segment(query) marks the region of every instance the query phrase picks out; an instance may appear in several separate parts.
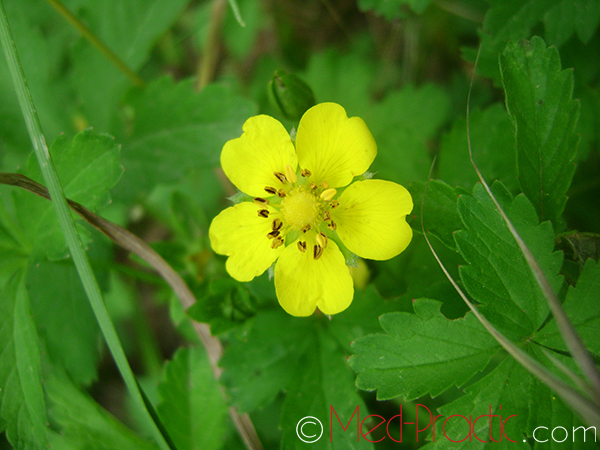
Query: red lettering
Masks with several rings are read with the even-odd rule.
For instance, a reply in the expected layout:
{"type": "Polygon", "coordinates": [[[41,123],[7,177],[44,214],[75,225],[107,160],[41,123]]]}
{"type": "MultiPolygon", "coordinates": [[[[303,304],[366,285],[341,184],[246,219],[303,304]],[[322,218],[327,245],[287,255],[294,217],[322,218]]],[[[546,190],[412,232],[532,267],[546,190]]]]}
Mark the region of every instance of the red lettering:
{"type": "Polygon", "coordinates": [[[510,418],[518,416],[516,414],[514,415],[512,415],[506,418],[502,424],[502,434],[503,434],[505,438],[514,443],[518,442],[516,441],[514,441],[507,437],[504,430],[505,430],[505,427],[506,423],[510,418]]]}
{"type": "Polygon", "coordinates": [[[416,411],[416,442],[420,441],[419,440],[419,433],[424,431],[428,429],[432,422],[432,416],[431,412],[427,406],[421,404],[417,404],[416,411]],[[419,429],[419,407],[424,407],[422,408],[428,409],[427,410],[429,414],[429,421],[427,425],[424,429],[419,429]]]}
{"type": "Polygon", "coordinates": [[[456,415],[452,415],[450,416],[444,421],[443,426],[443,433],[446,438],[451,441],[457,443],[458,443],[465,441],[468,437],[470,442],[471,442],[471,417],[470,415],[468,420],[465,416],[464,416],[457,414],[456,415]],[[463,439],[456,441],[448,437],[445,432],[445,426],[448,420],[453,417],[460,417],[464,419],[468,423],[469,427],[468,426],[469,431],[467,435],[463,439]]]}
{"type": "Polygon", "coordinates": [[[379,415],[367,415],[363,420],[360,425],[360,434],[363,438],[369,442],[374,443],[376,443],[381,441],[386,437],[384,436],[378,440],[374,441],[369,440],[366,436],[376,429],[381,425],[386,422],[385,418],[379,415]],[[365,434],[363,434],[362,429],[364,422],[371,417],[377,417],[381,419],[381,422],[379,423],[365,434]]]}
{"type": "Polygon", "coordinates": [[[351,422],[355,414],[357,415],[357,443],[360,438],[360,429],[359,408],[358,404],[352,415],[345,428],[344,427],[335,410],[331,404],[330,417],[330,442],[333,442],[333,415],[334,413],[343,430],[345,431],[348,429],[351,422]]]}

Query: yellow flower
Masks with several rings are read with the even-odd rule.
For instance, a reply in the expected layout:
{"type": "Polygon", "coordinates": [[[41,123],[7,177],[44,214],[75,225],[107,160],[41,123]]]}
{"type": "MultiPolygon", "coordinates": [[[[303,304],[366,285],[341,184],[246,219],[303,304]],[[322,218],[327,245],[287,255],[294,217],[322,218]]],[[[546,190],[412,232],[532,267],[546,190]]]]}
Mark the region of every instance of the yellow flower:
{"type": "Polygon", "coordinates": [[[242,202],[221,212],[211,223],[209,234],[214,252],[228,256],[226,267],[231,276],[240,281],[249,281],[261,274],[277,260],[274,271],[274,282],[279,303],[292,316],[309,316],[318,308],[327,315],[341,312],[349,306],[353,297],[353,283],[340,244],[362,258],[384,260],[394,257],[406,248],[412,237],[412,231],[405,219],[413,207],[412,198],[405,188],[393,182],[369,179],[352,183],[353,178],[366,172],[377,154],[377,146],[364,121],[357,117],[348,118],[344,109],[335,103],[321,103],[308,110],[299,123],[295,145],[281,123],[269,116],[261,115],[250,118],[244,124],[242,137],[226,142],[221,155],[221,165],[226,175],[239,190],[253,197],[254,201],[242,202]]]}

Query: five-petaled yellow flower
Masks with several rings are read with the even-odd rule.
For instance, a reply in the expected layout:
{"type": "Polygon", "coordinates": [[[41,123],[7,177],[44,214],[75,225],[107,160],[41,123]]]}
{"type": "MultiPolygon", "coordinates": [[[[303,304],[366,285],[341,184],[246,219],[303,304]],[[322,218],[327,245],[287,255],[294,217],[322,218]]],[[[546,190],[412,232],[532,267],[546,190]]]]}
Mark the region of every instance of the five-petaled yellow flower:
{"type": "Polygon", "coordinates": [[[221,212],[211,223],[209,234],[214,252],[228,256],[226,267],[231,276],[240,281],[249,281],[260,275],[276,261],[274,279],[277,297],[282,307],[293,316],[309,316],[318,308],[327,315],[341,312],[349,306],[353,297],[353,283],[340,244],[362,258],[384,260],[394,257],[406,248],[412,237],[412,230],[405,220],[413,206],[412,198],[404,187],[389,181],[367,179],[350,184],[354,177],[364,174],[376,156],[377,146],[364,121],[357,117],[348,118],[344,109],[335,103],[321,103],[308,110],[299,123],[295,143],[281,123],[270,116],[261,115],[250,118],[244,124],[242,137],[226,142],[221,155],[221,164],[225,174],[239,190],[253,197],[254,201],[242,202],[221,212]]]}

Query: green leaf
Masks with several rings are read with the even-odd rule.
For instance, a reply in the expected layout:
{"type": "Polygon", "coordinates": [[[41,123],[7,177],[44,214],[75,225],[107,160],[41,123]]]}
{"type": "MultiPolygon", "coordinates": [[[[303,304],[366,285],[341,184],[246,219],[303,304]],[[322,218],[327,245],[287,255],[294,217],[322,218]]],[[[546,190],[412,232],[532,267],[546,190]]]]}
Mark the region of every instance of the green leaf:
{"type": "Polygon", "coordinates": [[[202,348],[197,347],[179,349],[171,361],[166,364],[163,378],[159,385],[159,392],[162,398],[157,410],[162,421],[178,450],[205,449],[209,450],[222,448],[227,424],[227,407],[218,383],[215,379],[208,359],[202,348]]]}
{"type": "MultiPolygon", "coordinates": [[[[570,287],[568,291],[564,305],[564,309],[588,350],[600,356],[600,343],[598,339],[600,332],[600,303],[598,299],[600,295],[600,265],[592,259],[588,259],[579,278],[575,287],[570,287]]],[[[568,351],[558,330],[555,320],[553,319],[535,336],[535,341],[545,346],[562,351],[568,351]]]]}
{"type": "MultiPolygon", "coordinates": [[[[535,401],[530,392],[532,385],[537,382],[529,373],[512,358],[506,357],[493,371],[466,389],[466,395],[438,409],[442,416],[436,419],[435,440],[424,447],[423,450],[444,449],[530,449],[529,444],[523,440],[532,430],[528,430],[529,402],[535,401]],[[469,424],[465,418],[469,418],[473,424],[472,433],[469,438],[469,424]],[[455,443],[450,440],[459,441],[466,438],[462,443],[455,443]],[[500,419],[504,426],[501,434],[500,419]],[[458,414],[464,418],[450,417],[458,414]]],[[[540,422],[549,427],[551,422],[540,422]]],[[[432,434],[429,439],[434,439],[432,434]]]]}
{"type": "Polygon", "coordinates": [[[582,0],[562,0],[546,13],[544,17],[544,21],[546,29],[546,40],[551,43],[559,47],[569,39],[572,35],[576,33],[578,37],[583,43],[587,43],[592,37],[600,22],[600,3],[594,1],[582,0]]]}
{"type": "MultiPolygon", "coordinates": [[[[109,189],[116,184],[122,173],[122,168],[119,162],[119,147],[112,137],[87,130],[75,136],[72,140],[65,136],[61,136],[55,140],[50,149],[50,153],[62,184],[66,197],[78,202],[93,210],[107,204],[110,200],[109,189]]],[[[67,248],[52,205],[49,201],[22,190],[14,190],[17,215],[19,222],[32,245],[32,254],[34,258],[47,257],[51,259],[59,259],[67,256],[67,248]]],[[[31,179],[43,182],[36,159],[32,154],[27,170],[31,179]]],[[[82,238],[89,238],[89,232],[84,232],[82,238]]]]}
{"type": "Polygon", "coordinates": [[[575,169],[574,159],[576,154],[579,137],[575,132],[575,128],[579,114],[579,102],[572,99],[573,85],[573,77],[571,69],[562,71],[558,51],[553,47],[546,48],[544,41],[539,38],[533,38],[531,42],[524,41],[520,44],[509,43],[500,58],[501,67],[507,107],[515,128],[517,149],[517,163],[518,177],[522,190],[534,204],[538,213],[542,220],[551,219],[556,226],[564,209],[566,201],[566,193],[570,185],[575,169]]]}
{"type": "MultiPolygon", "coordinates": [[[[473,195],[462,195],[458,202],[458,210],[466,229],[454,233],[459,252],[469,264],[460,268],[460,276],[469,294],[478,302],[486,306],[482,310],[488,319],[505,334],[515,339],[528,337],[540,327],[549,314],[548,304],[518,247],[491,199],[481,184],[477,184],[473,191],[473,195]]],[[[544,222],[540,224],[534,208],[528,199],[522,194],[512,199],[502,184],[498,182],[493,185],[492,189],[504,210],[538,262],[555,291],[562,285],[562,278],[557,275],[562,263],[562,253],[554,251],[554,234],[550,222],[544,222]]]]}
{"type": "Polygon", "coordinates": [[[0,200],[0,252],[3,256],[0,259],[0,290],[4,285],[18,270],[25,268],[27,264],[29,250],[26,238],[8,213],[3,202],[0,200]]]}
{"type": "MultiPolygon", "coordinates": [[[[439,180],[430,180],[427,189],[423,214],[425,231],[439,238],[442,242],[450,248],[456,249],[453,233],[457,230],[462,229],[463,225],[458,213],[457,204],[458,195],[455,189],[451,187],[443,181],[439,180]]],[[[412,196],[416,206],[413,212],[415,218],[411,221],[411,225],[415,231],[421,232],[421,205],[425,189],[425,183],[421,182],[412,182],[406,185],[412,196]]]]}
{"type": "Polygon", "coordinates": [[[482,370],[499,348],[498,344],[485,330],[478,320],[470,312],[462,319],[450,320],[443,316],[440,311],[441,303],[431,300],[419,299],[414,301],[415,314],[405,313],[389,313],[381,317],[381,325],[387,334],[374,334],[359,339],[353,344],[354,355],[351,359],[351,366],[358,373],[357,386],[365,390],[377,390],[378,399],[388,399],[401,396],[409,401],[427,394],[436,396],[453,386],[461,386],[477,372],[482,370]]]}
{"type": "MultiPolygon", "coordinates": [[[[512,192],[518,189],[516,173],[515,141],[513,129],[507,112],[500,103],[496,103],[484,110],[472,110],[469,121],[473,158],[485,179],[491,181],[499,179],[503,181],[512,192]]],[[[438,171],[437,176],[452,186],[461,186],[470,190],[479,180],[475,171],[472,167],[469,155],[467,138],[466,119],[459,118],[454,123],[451,130],[443,137],[437,164],[438,171]]]]}
{"type": "Polygon", "coordinates": [[[56,262],[43,261],[30,267],[27,279],[27,285],[31,300],[32,314],[51,360],[65,368],[74,382],[78,384],[88,385],[97,378],[96,366],[101,355],[101,337],[99,328],[72,260],[56,262]]]}
{"type": "MultiPolygon", "coordinates": [[[[78,5],[77,16],[83,16],[91,31],[133,71],[138,71],[149,57],[152,48],[160,37],[171,27],[188,3],[186,0],[133,0],[125,2],[118,0],[107,0],[99,3],[92,0],[86,0],[78,5]]],[[[87,41],[82,38],[73,46],[72,55],[73,64],[72,81],[82,102],[82,108],[90,124],[100,131],[109,131],[110,119],[118,104],[131,82],[109,60],[87,41]]]]}
{"type": "Polygon", "coordinates": [[[233,342],[221,359],[219,364],[225,369],[220,381],[228,388],[228,392],[241,412],[249,412],[264,406],[289,384],[291,379],[300,368],[299,356],[310,348],[310,340],[306,338],[309,328],[306,322],[287,315],[279,311],[268,311],[256,316],[251,332],[246,342],[233,342]]]}
{"type": "Polygon", "coordinates": [[[439,129],[447,119],[449,110],[450,102],[448,94],[438,87],[432,84],[427,84],[418,88],[408,85],[390,94],[381,102],[371,107],[362,118],[366,121],[378,145],[378,155],[369,171],[377,173],[377,177],[398,182],[402,184],[414,180],[425,181],[431,165],[431,159],[428,148],[428,142],[434,138],[439,129]]]}
{"type": "Polygon", "coordinates": [[[134,119],[117,137],[123,142],[122,160],[126,170],[125,174],[114,195],[129,201],[140,195],[145,195],[158,183],[172,183],[180,179],[191,168],[213,168],[218,166],[221,149],[227,140],[241,136],[243,123],[256,112],[254,104],[230,93],[223,87],[211,84],[198,93],[194,91],[193,80],[176,83],[169,77],[163,77],[145,88],[132,91],[127,100],[126,108],[134,119]]]}
{"type": "Polygon", "coordinates": [[[76,388],[67,378],[56,374],[47,378],[45,386],[49,404],[49,415],[54,424],[58,427],[65,443],[79,449],[110,450],[119,449],[154,450],[158,448],[147,441],[143,440],[118,421],[99,405],[87,394],[76,388]]]}
{"type": "Polygon", "coordinates": [[[38,338],[29,307],[29,298],[25,285],[26,272],[22,270],[16,272],[0,292],[0,419],[7,424],[7,438],[16,449],[47,448],[47,427],[46,409],[42,384],[38,338]]]}
{"type": "MultiPolygon", "coordinates": [[[[344,433],[333,415],[334,438],[332,443],[329,438],[331,405],[345,427],[358,405],[364,417],[368,414],[365,406],[354,385],[352,373],[347,366],[345,354],[340,348],[337,338],[344,335],[339,328],[333,335],[329,331],[329,320],[323,317],[297,318],[278,310],[262,312],[256,316],[249,334],[242,340],[232,342],[219,363],[225,369],[221,378],[234,404],[242,411],[253,411],[263,407],[282,391],[286,392],[279,423],[283,435],[280,448],[288,449],[305,448],[305,443],[301,441],[296,433],[296,426],[301,419],[307,416],[317,417],[321,422],[324,430],[321,439],[311,445],[315,448],[336,449],[355,449],[372,448],[367,441],[356,442],[356,422],[344,433]]],[[[355,330],[361,328],[354,323],[355,330]]]]}

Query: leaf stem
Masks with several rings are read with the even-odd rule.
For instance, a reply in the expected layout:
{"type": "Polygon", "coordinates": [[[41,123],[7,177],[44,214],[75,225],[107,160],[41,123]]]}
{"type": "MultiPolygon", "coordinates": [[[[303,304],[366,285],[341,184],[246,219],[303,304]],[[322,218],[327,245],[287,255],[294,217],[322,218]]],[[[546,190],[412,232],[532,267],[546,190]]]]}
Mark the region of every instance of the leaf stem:
{"type": "Polygon", "coordinates": [[[115,329],[112,323],[102,298],[102,294],[77,231],[48,149],[36,111],[19,58],[6,13],[2,0],[0,0],[0,38],[21,108],[42,174],[48,186],[48,190],[54,206],[60,226],[90,303],[111,353],[134,401],[139,407],[152,432],[155,439],[161,449],[166,450],[170,448],[146,407],[132,370],[129,365],[115,329]]]}
{"type": "Polygon", "coordinates": [[[127,66],[113,51],[109,48],[82,22],[74,15],[58,0],[45,0],[75,28],[95,47],[110,61],[122,72],[128,77],[133,84],[142,87],[146,86],[144,80],[127,66]]]}

